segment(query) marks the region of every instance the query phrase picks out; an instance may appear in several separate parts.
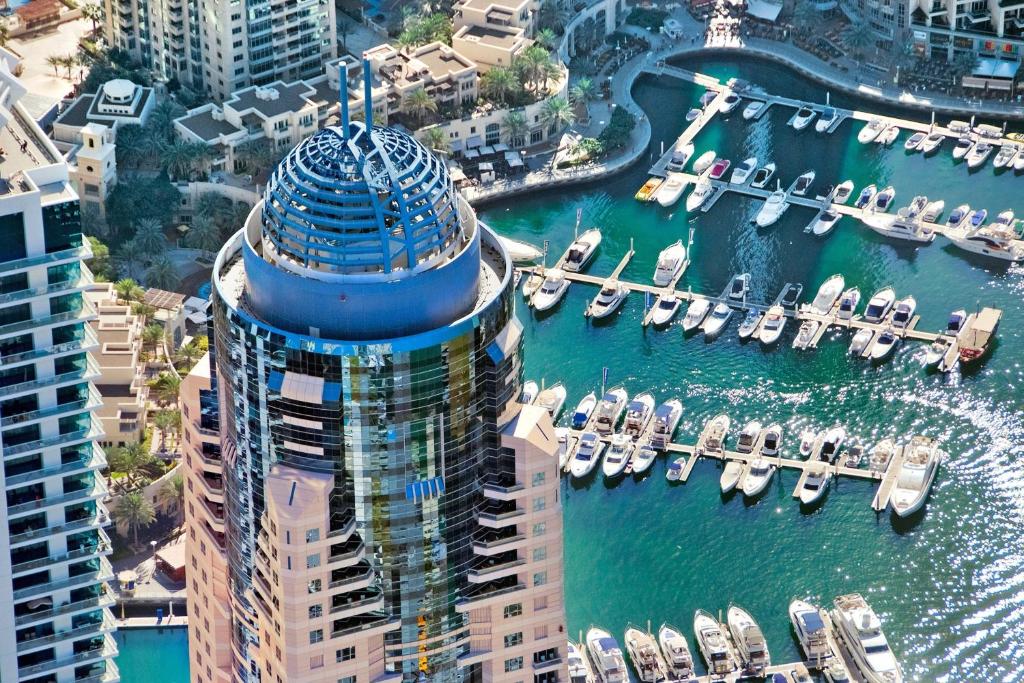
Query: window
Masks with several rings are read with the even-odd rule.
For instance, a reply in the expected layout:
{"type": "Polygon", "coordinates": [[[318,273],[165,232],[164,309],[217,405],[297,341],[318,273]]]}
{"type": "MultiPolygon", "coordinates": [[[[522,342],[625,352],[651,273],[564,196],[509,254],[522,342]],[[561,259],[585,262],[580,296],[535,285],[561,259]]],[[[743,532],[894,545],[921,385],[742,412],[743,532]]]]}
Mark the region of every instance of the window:
{"type": "Polygon", "coordinates": [[[545,571],[534,573],[533,578],[533,586],[541,586],[547,584],[547,572],[545,571]]]}
{"type": "Polygon", "coordinates": [[[546,499],[542,496],[533,499],[533,511],[536,512],[543,511],[546,507],[546,499]]]}
{"type": "Polygon", "coordinates": [[[512,618],[521,616],[523,612],[522,603],[513,603],[504,607],[504,619],[512,618]]]}
{"type": "Polygon", "coordinates": [[[541,611],[547,608],[547,596],[542,596],[534,599],[534,611],[541,611]]]}
{"type": "Polygon", "coordinates": [[[314,528],[306,531],[305,535],[306,537],[306,542],[309,543],[316,542],[320,540],[320,532],[319,528],[314,528]]]}
{"type": "Polygon", "coordinates": [[[546,532],[546,523],[540,522],[533,525],[532,535],[536,537],[539,536],[543,536],[546,532]]]}
{"type": "Polygon", "coordinates": [[[522,632],[516,632],[504,636],[504,645],[506,648],[513,647],[523,644],[523,636],[522,632]]]}
{"type": "Polygon", "coordinates": [[[541,485],[545,482],[546,476],[546,471],[535,472],[532,479],[532,485],[535,487],[541,485]]]}
{"type": "Polygon", "coordinates": [[[336,662],[342,662],[354,660],[356,657],[356,648],[353,646],[336,650],[336,662]]]}
{"type": "Polygon", "coordinates": [[[312,619],[321,617],[323,613],[322,610],[322,605],[316,604],[308,607],[309,618],[312,619]]]}
{"type": "Polygon", "coordinates": [[[504,669],[506,673],[520,670],[523,666],[523,657],[517,657],[505,660],[504,665],[504,669]]]}
{"type": "Polygon", "coordinates": [[[310,669],[315,669],[322,668],[324,664],[323,659],[323,655],[317,655],[310,658],[310,669]]]}
{"type": "Polygon", "coordinates": [[[356,676],[348,676],[346,677],[340,678],[337,683],[356,683],[356,676]]]}
{"type": "Polygon", "coordinates": [[[533,561],[537,562],[545,560],[547,557],[546,546],[542,546],[534,549],[533,552],[533,561]]]}
{"type": "Polygon", "coordinates": [[[322,587],[322,583],[321,579],[314,579],[308,583],[308,593],[312,594],[320,592],[322,587]]]}
{"type": "Polygon", "coordinates": [[[323,641],[323,629],[317,629],[309,632],[309,640],[310,644],[314,644],[319,643],[323,641]]]}
{"type": "Polygon", "coordinates": [[[320,554],[318,553],[307,555],[306,564],[308,568],[315,568],[320,566],[321,563],[320,554]]]}

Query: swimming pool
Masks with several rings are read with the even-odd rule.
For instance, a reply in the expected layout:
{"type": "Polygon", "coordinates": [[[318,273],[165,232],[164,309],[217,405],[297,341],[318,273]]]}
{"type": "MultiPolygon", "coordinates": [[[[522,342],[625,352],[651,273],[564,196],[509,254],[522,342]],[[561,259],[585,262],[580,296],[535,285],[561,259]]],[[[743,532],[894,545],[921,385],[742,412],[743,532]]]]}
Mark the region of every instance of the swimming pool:
{"type": "Polygon", "coordinates": [[[120,653],[116,660],[123,681],[130,683],[189,683],[188,635],[186,627],[147,627],[141,628],[118,629],[115,636],[120,653]]]}

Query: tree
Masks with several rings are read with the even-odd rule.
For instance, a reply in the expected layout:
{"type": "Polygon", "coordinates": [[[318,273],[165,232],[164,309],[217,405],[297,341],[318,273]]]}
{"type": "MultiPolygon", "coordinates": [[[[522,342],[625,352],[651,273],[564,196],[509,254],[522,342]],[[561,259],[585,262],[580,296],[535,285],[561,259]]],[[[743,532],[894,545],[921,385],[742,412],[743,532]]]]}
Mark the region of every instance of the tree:
{"type": "Polygon", "coordinates": [[[179,524],[182,519],[184,496],[184,481],[181,473],[176,473],[162,484],[156,495],[156,501],[158,506],[163,513],[169,515],[173,514],[179,524]]]}
{"type": "Polygon", "coordinates": [[[240,161],[245,168],[254,175],[258,174],[262,170],[271,164],[274,158],[273,148],[268,140],[264,138],[253,140],[249,140],[238,146],[235,151],[236,160],[240,161]]]}
{"type": "Polygon", "coordinates": [[[952,70],[954,77],[954,82],[960,81],[965,76],[970,75],[976,70],[979,60],[978,56],[972,52],[960,52],[954,59],[952,66],[952,70]]]}
{"type": "Polygon", "coordinates": [[[813,0],[797,0],[793,12],[793,23],[801,33],[809,33],[817,24],[821,19],[821,15],[814,5],[813,0]]]}
{"type": "Polygon", "coordinates": [[[130,532],[133,537],[133,544],[138,546],[138,532],[140,528],[145,528],[151,525],[156,519],[155,511],[152,505],[140,491],[126,494],[119,499],[113,513],[116,528],[119,534],[126,537],[130,532]]]}
{"type": "Polygon", "coordinates": [[[436,41],[450,45],[452,36],[452,23],[450,19],[445,13],[438,12],[427,15],[413,13],[406,16],[403,21],[403,29],[397,40],[398,45],[403,48],[415,47],[436,41]]]}
{"type": "Polygon", "coordinates": [[[131,167],[138,168],[152,150],[151,140],[145,130],[138,124],[125,124],[117,128],[115,153],[118,166],[125,168],[131,167]]]}
{"type": "Polygon", "coordinates": [[[186,368],[186,372],[192,368],[198,358],[202,356],[207,351],[194,339],[182,346],[175,355],[175,361],[186,368]]]}
{"type": "Polygon", "coordinates": [[[575,115],[568,101],[560,97],[555,97],[546,101],[543,106],[540,116],[543,123],[552,128],[557,129],[572,124],[575,120],[575,115]]]}
{"type": "Polygon", "coordinates": [[[77,55],[73,54],[69,54],[60,58],[60,63],[67,71],[67,79],[71,81],[72,75],[72,69],[81,63],[77,55]]]}
{"type": "Polygon", "coordinates": [[[594,99],[596,92],[596,87],[592,79],[588,78],[582,78],[572,87],[569,93],[570,103],[577,104],[581,103],[585,105],[594,99]]]}
{"type": "Polygon", "coordinates": [[[145,254],[151,256],[163,253],[167,246],[167,241],[161,223],[155,219],[151,218],[144,218],[136,223],[136,232],[133,240],[138,248],[145,254]]]}
{"type": "Polygon", "coordinates": [[[92,23],[92,33],[95,34],[98,28],[98,24],[103,18],[103,9],[97,4],[88,3],[81,6],[81,13],[83,17],[89,19],[92,23]]]}
{"type": "Polygon", "coordinates": [[[843,36],[843,39],[846,45],[854,54],[855,58],[859,61],[863,59],[865,53],[875,42],[875,36],[873,30],[866,20],[861,18],[855,21],[848,27],[843,36]]]}
{"type": "Polygon", "coordinates": [[[153,423],[156,428],[160,430],[161,435],[160,446],[161,451],[166,451],[166,438],[168,434],[176,435],[181,426],[181,412],[175,409],[165,409],[157,412],[153,419],[153,423]]]}
{"type": "Polygon", "coordinates": [[[206,192],[199,196],[193,206],[193,215],[209,218],[217,227],[219,232],[224,228],[226,223],[232,218],[232,203],[230,199],[214,192],[206,192]]]}
{"type": "Polygon", "coordinates": [[[174,120],[186,113],[184,107],[173,100],[166,98],[157,103],[150,113],[145,129],[151,134],[154,139],[162,143],[169,143],[173,141],[175,135],[174,120]]]}
{"type": "Polygon", "coordinates": [[[513,69],[518,72],[527,85],[533,85],[534,92],[538,90],[548,71],[549,67],[553,62],[550,53],[542,46],[535,44],[529,47],[518,57],[513,62],[513,69]]]}
{"type": "Polygon", "coordinates": [[[101,214],[97,203],[90,201],[83,201],[81,204],[81,220],[83,233],[90,236],[105,236],[107,232],[107,226],[101,214]]]}
{"type": "Polygon", "coordinates": [[[558,41],[558,37],[555,32],[551,27],[544,27],[537,31],[534,39],[539,43],[549,50],[553,50],[558,41]]]}
{"type": "Polygon", "coordinates": [[[119,301],[126,303],[141,301],[144,295],[144,291],[133,278],[124,278],[114,283],[114,289],[118,297],[119,301]]]}
{"type": "Polygon", "coordinates": [[[63,58],[58,55],[51,55],[46,57],[45,61],[47,65],[53,68],[54,72],[54,77],[59,77],[58,69],[63,65],[63,58]]]}
{"type": "Polygon", "coordinates": [[[10,30],[6,24],[0,24],[0,47],[6,47],[10,38],[10,30]]]}
{"type": "Polygon", "coordinates": [[[485,96],[503,105],[507,105],[511,95],[515,94],[520,88],[519,79],[510,69],[500,66],[494,66],[482,76],[481,88],[485,96]]]}
{"type": "Polygon", "coordinates": [[[528,130],[528,123],[522,112],[513,111],[506,114],[502,121],[502,125],[506,132],[508,144],[512,146],[519,146],[516,141],[523,141],[528,130]]]}
{"type": "Polygon", "coordinates": [[[160,155],[161,163],[171,177],[180,178],[190,178],[196,164],[206,157],[209,153],[208,148],[204,142],[191,142],[178,139],[162,146],[160,155]]]}
{"type": "Polygon", "coordinates": [[[120,473],[124,476],[120,480],[120,490],[128,492],[137,490],[148,484],[151,480],[160,476],[163,472],[163,465],[140,443],[133,443],[120,448],[111,449],[108,455],[108,467],[112,473],[120,473]]]}
{"type": "Polygon", "coordinates": [[[417,88],[409,93],[404,97],[402,105],[404,110],[416,121],[418,125],[422,125],[428,114],[436,112],[438,107],[436,100],[422,88],[417,88]]]}
{"type": "Polygon", "coordinates": [[[145,281],[148,287],[167,290],[172,290],[179,284],[180,280],[177,268],[171,260],[165,255],[159,255],[151,263],[145,274],[145,281]]]}
{"type": "Polygon", "coordinates": [[[210,217],[203,215],[196,215],[192,220],[185,238],[185,243],[188,247],[200,250],[209,255],[214,253],[222,247],[222,242],[219,229],[210,217]]]}
{"type": "Polygon", "coordinates": [[[439,153],[447,153],[450,148],[449,139],[445,130],[439,127],[434,127],[427,130],[424,136],[424,142],[429,149],[439,153]]]}
{"type": "Polygon", "coordinates": [[[141,302],[133,302],[131,305],[131,311],[133,315],[144,321],[151,319],[156,313],[156,308],[152,305],[141,302]]]}
{"type": "Polygon", "coordinates": [[[352,31],[354,27],[353,21],[344,13],[338,12],[337,14],[336,29],[337,35],[342,47],[347,49],[347,37],[352,31]]]}
{"type": "Polygon", "coordinates": [[[161,372],[157,377],[148,384],[152,390],[160,403],[167,404],[172,404],[177,402],[180,389],[180,378],[175,374],[168,372],[161,372]]]}
{"type": "Polygon", "coordinates": [[[133,240],[129,240],[122,244],[117,254],[117,257],[123,267],[124,273],[130,278],[135,279],[138,275],[140,270],[146,259],[146,255],[133,240]]]}
{"type": "Polygon", "coordinates": [[[141,333],[141,338],[144,347],[150,347],[155,352],[158,347],[163,341],[165,333],[163,326],[158,323],[150,323],[145,326],[141,333]]]}
{"type": "Polygon", "coordinates": [[[96,280],[101,282],[110,280],[113,274],[111,263],[109,247],[94,236],[88,236],[92,257],[86,261],[86,264],[93,273],[96,280]]]}

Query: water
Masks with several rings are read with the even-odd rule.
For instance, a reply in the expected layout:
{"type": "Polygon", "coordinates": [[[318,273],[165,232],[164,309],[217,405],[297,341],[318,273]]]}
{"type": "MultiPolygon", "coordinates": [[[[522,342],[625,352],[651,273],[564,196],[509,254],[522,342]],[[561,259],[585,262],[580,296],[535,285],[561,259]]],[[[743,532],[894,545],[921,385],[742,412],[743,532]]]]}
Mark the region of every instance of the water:
{"type": "MultiPolygon", "coordinates": [[[[750,271],[754,299],[771,300],[786,281],[802,281],[808,298],[831,273],[840,272],[867,297],[886,284],[917,298],[922,330],[940,329],[952,309],[989,305],[1005,309],[999,343],[982,367],[945,377],[922,370],[923,344],[902,345],[887,364],[875,367],[846,357],[847,334],[829,333],[816,351],[796,352],[789,345],[796,330],[792,322],[775,350],[736,341],[736,320],[716,343],[641,327],[643,299],[634,293],[611,321],[589,324],[581,313],[597,289],[575,283],[554,313],[538,316],[521,305],[529,377],[567,384],[570,408],[586,392],[600,388],[602,366],[609,367],[610,385],[624,383],[632,394],[653,388],[660,400],[679,395],[686,406],[678,440],[693,443],[707,418],[726,410],[738,429],[747,419],[782,423],[791,450],[803,428],[840,423],[866,442],[921,433],[939,439],[950,455],[936,482],[925,513],[905,522],[871,511],[873,484],[841,479],[819,509],[805,513],[791,496],[798,473],[782,472],[756,504],[719,496],[717,465],[702,461],[683,486],[667,485],[664,458],[644,477],[608,485],[599,477],[564,484],[568,630],[573,636],[595,623],[621,635],[627,624],[671,622],[690,634],[694,609],[723,610],[734,600],[758,617],[777,663],[799,658],[786,613],[791,597],[807,597],[822,605],[844,592],[862,592],[883,619],[891,643],[912,681],[1015,681],[1024,678],[1024,566],[1020,469],[1016,463],[1024,433],[1019,404],[1021,338],[1021,270],[957,251],[941,238],[919,250],[884,239],[847,217],[825,241],[801,233],[814,211],[792,206],[776,226],[761,231],[749,223],[760,203],[731,194],[694,220],[693,262],[680,286],[717,294],[735,272],[750,271]]],[[[784,185],[809,168],[817,170],[816,190],[851,177],[859,188],[871,182],[896,186],[896,208],[920,193],[946,202],[947,211],[964,202],[996,212],[1008,208],[1024,213],[1020,176],[993,173],[991,163],[972,175],[951,159],[949,141],[937,156],[905,155],[901,139],[889,151],[855,142],[860,123],[847,122],[830,138],[785,126],[792,110],[776,107],[758,123],[743,122],[739,107],[727,121],[716,120],[696,139],[697,155],[711,148],[736,163],[752,155],[775,162],[784,185]]],[[[501,233],[538,244],[550,239],[553,259],[571,242],[576,206],[584,209],[584,224],[601,226],[605,239],[589,273],[610,273],[634,238],[636,255],[622,277],[649,282],[659,250],[687,234],[690,218],[680,204],[669,210],[631,198],[646,177],[644,164],[611,180],[566,191],[541,193],[486,207],[481,216],[501,233]]],[[[684,125],[683,115],[702,93],[694,86],[667,79],[641,81],[634,94],[652,118],[654,147],[672,142],[684,125]]],[[[718,58],[682,61],[681,66],[717,75],[746,77],[772,92],[824,101],[823,89],[774,64],[718,58]]]]}
{"type": "Polygon", "coordinates": [[[147,627],[143,628],[121,629],[115,634],[120,653],[116,661],[121,673],[121,680],[127,683],[189,683],[188,637],[186,628],[178,627],[167,628],[147,627]]]}

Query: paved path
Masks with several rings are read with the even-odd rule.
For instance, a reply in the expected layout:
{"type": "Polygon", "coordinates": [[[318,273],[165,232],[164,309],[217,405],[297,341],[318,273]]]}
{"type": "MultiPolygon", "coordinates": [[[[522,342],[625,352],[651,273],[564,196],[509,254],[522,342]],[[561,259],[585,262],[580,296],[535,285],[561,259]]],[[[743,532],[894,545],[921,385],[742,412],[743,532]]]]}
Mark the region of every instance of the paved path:
{"type": "Polygon", "coordinates": [[[10,47],[23,57],[23,70],[20,79],[30,93],[51,99],[55,103],[71,91],[84,71],[84,67],[73,67],[71,79],[66,78],[67,70],[61,66],[56,77],[52,67],[46,64],[47,57],[54,55],[64,56],[77,54],[79,39],[91,31],[92,21],[83,18],[64,23],[54,29],[23,38],[14,38],[9,41],[10,47]]]}

